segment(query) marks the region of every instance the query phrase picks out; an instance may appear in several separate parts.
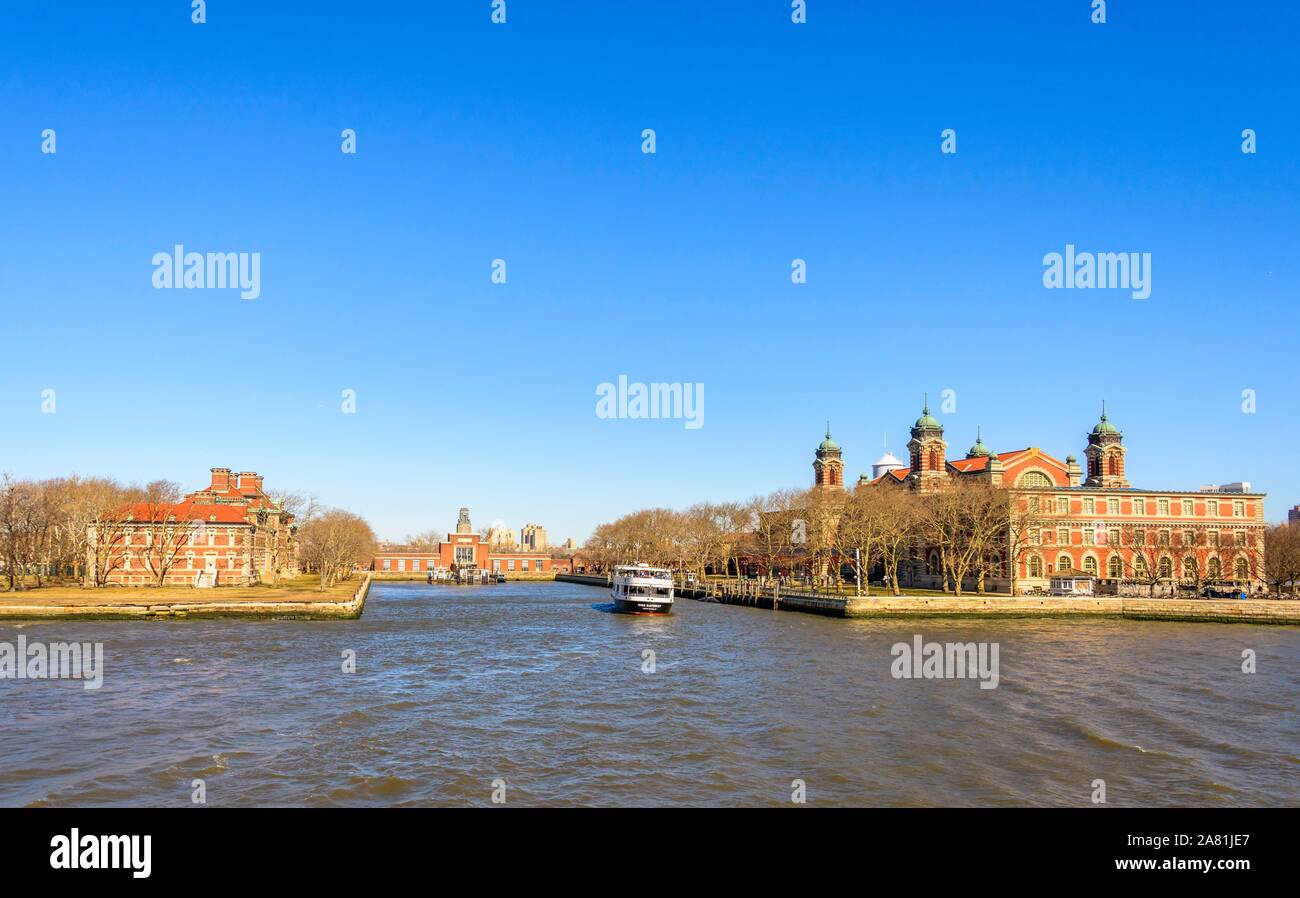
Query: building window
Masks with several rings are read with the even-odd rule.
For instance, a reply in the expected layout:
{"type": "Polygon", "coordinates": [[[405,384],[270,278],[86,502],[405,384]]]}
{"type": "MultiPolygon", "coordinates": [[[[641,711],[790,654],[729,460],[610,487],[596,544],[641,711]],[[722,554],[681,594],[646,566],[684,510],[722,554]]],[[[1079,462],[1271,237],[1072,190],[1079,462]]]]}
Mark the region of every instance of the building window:
{"type": "Polygon", "coordinates": [[[1144,557],[1139,555],[1134,558],[1134,569],[1138,577],[1145,579],[1149,576],[1147,563],[1144,557]]]}
{"type": "Polygon", "coordinates": [[[1234,545],[1238,547],[1244,547],[1246,544],[1246,533],[1243,531],[1234,532],[1234,545]]]}
{"type": "Polygon", "coordinates": [[[1183,578],[1186,580],[1196,580],[1198,577],[1198,565],[1196,560],[1193,556],[1189,555],[1184,557],[1183,562],[1183,578]]]}
{"type": "Polygon", "coordinates": [[[1095,544],[1095,534],[1092,527],[1085,527],[1083,531],[1083,545],[1090,546],[1095,544]]]}
{"type": "Polygon", "coordinates": [[[1193,500],[1185,499],[1182,502],[1182,514],[1189,517],[1194,515],[1194,505],[1193,500]]]}
{"type": "Polygon", "coordinates": [[[1117,498],[1110,498],[1108,501],[1108,511],[1110,515],[1120,515],[1120,500],[1117,498]]]}
{"type": "Polygon", "coordinates": [[[1108,531],[1107,538],[1107,544],[1114,547],[1117,547],[1121,545],[1121,538],[1119,530],[1111,529],[1113,530],[1108,531]]]}
{"type": "Polygon", "coordinates": [[[1233,501],[1233,516],[1237,518],[1245,517],[1245,505],[1244,501],[1233,501]]]}
{"type": "Polygon", "coordinates": [[[1036,555],[1030,555],[1028,562],[1028,572],[1030,577],[1042,577],[1043,573],[1043,566],[1042,559],[1036,555]]]}
{"type": "Polygon", "coordinates": [[[1235,574],[1237,580],[1249,580],[1249,567],[1247,561],[1244,559],[1237,559],[1235,566],[1235,574]]]}
{"type": "Polygon", "coordinates": [[[387,571],[391,570],[391,566],[392,562],[391,559],[384,558],[383,563],[383,570],[387,571]]]}
{"type": "Polygon", "coordinates": [[[1092,556],[1088,556],[1083,559],[1083,571],[1091,575],[1096,576],[1098,571],[1097,559],[1092,556]]]}
{"type": "Polygon", "coordinates": [[[1208,515],[1217,517],[1219,514],[1219,504],[1218,500],[1209,500],[1207,503],[1207,511],[1208,515]]]}
{"type": "Polygon", "coordinates": [[[1040,510],[1040,501],[1038,496],[1034,496],[1029,498],[1029,510],[1033,513],[1038,513],[1040,510]]]}
{"type": "Polygon", "coordinates": [[[1095,499],[1089,497],[1083,500],[1083,512],[1086,514],[1092,515],[1096,513],[1095,499]]]}
{"type": "Polygon", "coordinates": [[[1045,474],[1040,471],[1030,471],[1021,476],[1017,482],[1018,486],[1024,488],[1046,488],[1051,486],[1051,481],[1045,474]]]}
{"type": "Polygon", "coordinates": [[[1160,530],[1158,533],[1158,545],[1163,546],[1170,546],[1170,531],[1166,530],[1160,530]]]}
{"type": "Polygon", "coordinates": [[[1216,557],[1211,557],[1207,564],[1208,576],[1212,579],[1218,579],[1221,575],[1221,564],[1220,559],[1216,557]]]}
{"type": "Polygon", "coordinates": [[[529,571],[530,567],[530,563],[528,559],[521,559],[521,571],[529,571]]]}
{"type": "Polygon", "coordinates": [[[1139,546],[1146,545],[1146,531],[1143,529],[1135,529],[1134,534],[1134,545],[1139,546]]]}
{"type": "Polygon", "coordinates": [[[1118,555],[1112,555],[1108,563],[1108,575],[1110,579],[1118,580],[1123,578],[1124,570],[1123,559],[1118,555]]]}
{"type": "Polygon", "coordinates": [[[427,571],[432,571],[436,568],[436,563],[434,559],[427,559],[425,569],[427,571]]]}
{"type": "Polygon", "coordinates": [[[1173,569],[1172,560],[1167,556],[1160,558],[1159,567],[1159,575],[1161,579],[1171,579],[1173,575],[1173,569]]]}
{"type": "Polygon", "coordinates": [[[1146,500],[1143,498],[1134,498],[1134,513],[1137,515],[1146,515],[1146,500]]]}
{"type": "Polygon", "coordinates": [[[1057,570],[1058,572],[1070,569],[1071,565],[1071,559],[1066,555],[1060,555],[1057,560],[1057,570]]]}
{"type": "Polygon", "coordinates": [[[1170,513],[1170,503],[1168,499],[1162,498],[1157,500],[1158,515],[1163,516],[1168,516],[1170,513]]]}
{"type": "Polygon", "coordinates": [[[1057,543],[1060,545],[1070,545],[1070,532],[1069,528],[1057,528],[1057,543]]]}
{"type": "Polygon", "coordinates": [[[1028,540],[1029,544],[1034,545],[1040,544],[1041,540],[1041,532],[1039,528],[1031,528],[1028,533],[1028,540]]]}
{"type": "Polygon", "coordinates": [[[1068,497],[1058,497],[1057,502],[1057,513],[1061,515],[1069,515],[1069,501],[1068,497]]]}
{"type": "Polygon", "coordinates": [[[515,559],[508,559],[507,566],[509,571],[515,571],[515,559]]]}
{"type": "Polygon", "coordinates": [[[406,563],[405,559],[397,559],[397,569],[399,572],[406,570],[406,563]]]}

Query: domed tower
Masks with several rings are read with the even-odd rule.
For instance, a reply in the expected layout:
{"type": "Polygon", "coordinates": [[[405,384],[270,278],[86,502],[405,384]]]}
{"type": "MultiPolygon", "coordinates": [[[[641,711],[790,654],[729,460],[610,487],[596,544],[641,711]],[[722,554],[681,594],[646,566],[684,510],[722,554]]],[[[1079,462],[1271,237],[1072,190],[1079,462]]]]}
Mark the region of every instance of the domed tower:
{"type": "Polygon", "coordinates": [[[919,488],[926,489],[938,486],[946,475],[945,463],[946,443],[943,439],[943,427],[929,412],[927,394],[921,417],[917,419],[910,432],[911,438],[907,444],[910,455],[910,467],[909,480],[919,488]]]}
{"type": "Polygon", "coordinates": [[[840,446],[832,440],[828,421],[826,436],[815,452],[815,459],[813,463],[814,473],[814,486],[821,488],[832,488],[843,489],[843,471],[842,452],[840,446]]]}
{"type": "Polygon", "coordinates": [[[1085,451],[1088,475],[1084,485],[1089,487],[1124,488],[1129,486],[1124,469],[1124,458],[1126,450],[1122,443],[1122,433],[1108,421],[1103,402],[1100,420],[1088,436],[1088,444],[1085,451]]]}
{"type": "Polygon", "coordinates": [[[982,441],[981,429],[977,427],[977,439],[974,445],[968,451],[965,458],[988,458],[993,456],[994,454],[982,441]]]}

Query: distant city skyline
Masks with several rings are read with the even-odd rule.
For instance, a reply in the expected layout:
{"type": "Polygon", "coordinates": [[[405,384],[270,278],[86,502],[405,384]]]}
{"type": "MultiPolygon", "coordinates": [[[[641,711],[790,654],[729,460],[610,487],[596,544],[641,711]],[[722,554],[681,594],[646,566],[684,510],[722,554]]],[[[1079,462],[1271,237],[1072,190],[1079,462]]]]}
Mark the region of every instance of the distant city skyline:
{"type": "Polygon", "coordinates": [[[1294,61],[1295,9],[1271,3],[1206,15],[1169,1],[1111,8],[1107,25],[1090,24],[1088,3],[925,7],[809,4],[807,25],[791,25],[788,4],[511,4],[508,25],[491,25],[489,4],[287,9],[227,0],[193,26],[187,4],[24,8],[0,39],[0,289],[9,337],[0,351],[0,470],[36,479],[75,473],[202,487],[212,466],[247,465],[275,485],[366,516],[381,539],[453,528],[461,505],[483,522],[540,523],[557,543],[637,508],[732,500],[812,482],[812,455],[830,422],[850,486],[886,448],[905,460],[907,432],[927,392],[955,458],[973,443],[1080,457],[1103,400],[1126,439],[1132,485],[1160,490],[1249,480],[1276,523],[1300,500],[1300,425],[1293,346],[1300,289],[1300,129],[1294,61]],[[232,271],[258,272],[257,290],[155,288],[153,259],[180,246],[198,253],[244,253],[232,271]],[[672,384],[708,405],[697,419],[600,415],[601,384],[672,384]],[[1076,252],[1141,259],[1141,289],[1045,286],[1046,257],[1076,252]],[[44,131],[57,133],[57,153],[42,153],[44,131]],[[1257,136],[1256,153],[1241,152],[1247,128],[1257,136]]]}

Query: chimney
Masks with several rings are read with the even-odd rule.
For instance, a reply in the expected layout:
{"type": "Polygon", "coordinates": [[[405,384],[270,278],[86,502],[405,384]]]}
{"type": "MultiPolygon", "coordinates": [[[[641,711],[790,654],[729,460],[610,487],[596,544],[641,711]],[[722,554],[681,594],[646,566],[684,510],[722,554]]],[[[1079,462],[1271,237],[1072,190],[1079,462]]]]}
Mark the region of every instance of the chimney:
{"type": "Polygon", "coordinates": [[[230,487],[230,468],[223,468],[215,467],[210,469],[211,473],[211,480],[210,489],[218,491],[227,491],[230,487]]]}
{"type": "Polygon", "coordinates": [[[247,471],[239,473],[239,486],[240,492],[245,494],[262,491],[262,480],[264,479],[255,472],[247,471]]]}

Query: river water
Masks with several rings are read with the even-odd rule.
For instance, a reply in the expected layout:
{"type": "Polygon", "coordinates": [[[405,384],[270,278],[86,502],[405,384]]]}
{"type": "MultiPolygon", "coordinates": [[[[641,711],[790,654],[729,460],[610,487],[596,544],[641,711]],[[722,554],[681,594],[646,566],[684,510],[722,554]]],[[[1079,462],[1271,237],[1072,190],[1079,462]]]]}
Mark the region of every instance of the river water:
{"type": "Polygon", "coordinates": [[[376,584],[362,620],[347,622],[205,621],[0,624],[0,642],[77,640],[104,643],[103,688],[87,691],[79,681],[0,680],[0,805],[191,805],[194,779],[203,779],[208,805],[491,805],[494,793],[511,805],[774,805],[790,802],[800,780],[808,804],[890,806],[1089,805],[1101,779],[1110,805],[1300,805],[1300,628],[1091,620],[844,620],[680,600],[670,617],[626,616],[604,611],[605,591],[561,582],[478,587],[376,584]],[[998,644],[999,686],[982,690],[974,679],[895,679],[891,647],[919,635],[928,641],[998,644]],[[1253,650],[1258,672],[1242,673],[1242,652],[1253,650]],[[355,673],[342,671],[347,651],[355,652],[355,673]]]}

